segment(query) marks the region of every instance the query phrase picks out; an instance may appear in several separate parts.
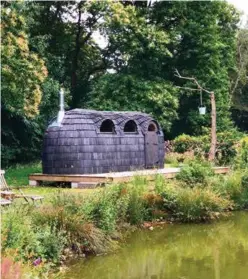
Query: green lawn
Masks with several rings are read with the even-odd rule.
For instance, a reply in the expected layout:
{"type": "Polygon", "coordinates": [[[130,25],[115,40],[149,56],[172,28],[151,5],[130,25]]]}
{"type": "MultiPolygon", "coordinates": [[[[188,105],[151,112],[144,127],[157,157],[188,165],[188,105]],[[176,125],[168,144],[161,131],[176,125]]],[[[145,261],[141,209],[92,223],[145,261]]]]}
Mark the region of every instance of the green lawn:
{"type": "MultiPolygon", "coordinates": [[[[19,193],[15,188],[20,187],[25,194],[41,195],[45,198],[44,201],[45,203],[49,202],[51,196],[55,195],[59,191],[61,191],[76,194],[84,195],[93,191],[98,191],[93,189],[76,189],[66,188],[62,185],[57,184],[57,185],[54,184],[51,186],[48,185],[44,186],[33,187],[29,186],[28,176],[32,173],[42,173],[41,163],[34,163],[32,164],[22,165],[18,165],[9,169],[5,170],[5,177],[8,185],[14,192],[19,193]]],[[[24,199],[15,199],[13,203],[18,204],[24,201],[24,199]]]]}
{"type": "Polygon", "coordinates": [[[39,162],[30,164],[22,165],[18,165],[14,167],[8,168],[10,169],[5,170],[5,177],[8,184],[9,185],[13,187],[18,186],[16,187],[21,187],[29,185],[28,176],[33,173],[41,173],[42,171],[41,163],[39,162]]]}

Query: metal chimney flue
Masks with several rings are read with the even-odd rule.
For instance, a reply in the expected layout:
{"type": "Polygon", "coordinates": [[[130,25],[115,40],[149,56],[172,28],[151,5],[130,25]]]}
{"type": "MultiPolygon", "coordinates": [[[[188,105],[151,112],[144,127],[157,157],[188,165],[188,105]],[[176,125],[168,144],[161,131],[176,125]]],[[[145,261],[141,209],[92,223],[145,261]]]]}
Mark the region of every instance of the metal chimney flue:
{"type": "Polygon", "coordinates": [[[64,107],[64,92],[62,88],[61,88],[59,93],[60,97],[60,109],[58,113],[57,120],[57,122],[60,126],[62,122],[64,117],[65,112],[64,107]]]}

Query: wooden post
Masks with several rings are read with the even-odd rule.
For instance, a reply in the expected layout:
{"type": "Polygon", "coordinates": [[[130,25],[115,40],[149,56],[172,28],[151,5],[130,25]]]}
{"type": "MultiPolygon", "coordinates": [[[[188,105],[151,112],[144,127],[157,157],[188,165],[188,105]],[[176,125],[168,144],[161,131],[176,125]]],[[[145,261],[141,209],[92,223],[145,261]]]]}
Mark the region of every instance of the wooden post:
{"type": "Polygon", "coordinates": [[[206,89],[202,87],[194,77],[187,77],[181,76],[177,69],[175,71],[175,76],[180,77],[178,78],[189,80],[193,82],[197,87],[197,88],[182,87],[178,86],[176,87],[179,88],[180,88],[193,91],[203,91],[209,94],[210,94],[211,104],[211,144],[208,156],[208,160],[212,162],[215,158],[216,148],[217,143],[216,126],[216,109],[215,96],[213,91],[206,90],[206,89]]]}
{"type": "Polygon", "coordinates": [[[214,92],[210,92],[211,106],[211,144],[209,152],[208,160],[211,161],[212,161],[215,159],[216,147],[217,143],[216,128],[216,108],[215,97],[214,92]]]}

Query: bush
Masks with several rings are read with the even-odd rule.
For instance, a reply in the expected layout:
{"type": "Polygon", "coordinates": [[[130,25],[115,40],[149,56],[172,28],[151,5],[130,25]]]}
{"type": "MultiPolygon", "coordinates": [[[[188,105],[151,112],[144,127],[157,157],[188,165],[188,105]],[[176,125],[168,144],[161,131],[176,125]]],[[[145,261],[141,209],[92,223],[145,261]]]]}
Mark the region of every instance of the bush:
{"type": "MultiPolygon", "coordinates": [[[[234,129],[231,131],[217,133],[217,141],[216,158],[215,163],[221,165],[226,164],[230,164],[236,155],[237,153],[236,149],[236,145],[242,136],[243,134],[234,129]]],[[[210,147],[211,140],[209,135],[207,135],[196,137],[183,134],[174,139],[173,144],[173,148],[175,152],[182,153],[193,151],[195,155],[202,158],[207,158],[210,147]]]]}
{"type": "Polygon", "coordinates": [[[245,172],[239,171],[241,170],[237,170],[233,172],[232,172],[225,176],[220,176],[211,183],[211,187],[215,192],[220,194],[224,197],[227,198],[233,202],[233,205],[235,209],[240,209],[247,208],[248,204],[248,187],[247,183],[248,179],[248,175],[247,171],[245,172]]]}
{"type": "Polygon", "coordinates": [[[226,199],[221,197],[215,193],[208,189],[203,189],[195,188],[191,190],[185,189],[179,191],[177,199],[177,210],[176,217],[184,221],[199,221],[209,219],[213,219],[219,216],[219,214],[231,207],[231,203],[226,199]]]}
{"type": "Polygon", "coordinates": [[[231,204],[229,200],[222,197],[209,189],[189,188],[179,188],[175,189],[169,187],[161,194],[164,200],[164,208],[169,211],[175,218],[184,222],[191,222],[200,221],[217,218],[217,217],[231,206],[231,204]]]}
{"type": "Polygon", "coordinates": [[[176,175],[176,179],[181,181],[187,184],[188,186],[193,187],[197,184],[201,184],[206,187],[207,183],[208,177],[213,176],[214,172],[210,163],[203,161],[202,161],[195,160],[190,162],[186,165],[182,167],[181,171],[176,175]]]}
{"type": "Polygon", "coordinates": [[[35,225],[40,227],[44,226],[48,226],[52,230],[56,231],[56,235],[66,235],[66,241],[65,245],[72,248],[79,252],[95,253],[93,254],[103,253],[113,248],[112,242],[110,237],[106,235],[104,231],[96,227],[93,223],[88,220],[92,219],[100,228],[103,224],[98,224],[98,216],[94,215],[96,211],[96,204],[94,200],[91,200],[94,205],[90,214],[86,219],[81,207],[82,201],[80,196],[72,197],[72,195],[63,195],[62,193],[61,197],[57,197],[57,201],[55,197],[55,199],[58,206],[44,206],[34,213],[33,217],[35,225]],[[60,205],[64,203],[64,206],[60,205]]]}
{"type": "Polygon", "coordinates": [[[147,213],[146,211],[145,204],[143,197],[144,194],[147,189],[147,182],[145,178],[141,177],[134,177],[133,182],[128,185],[129,201],[128,209],[127,214],[127,221],[131,223],[132,225],[136,225],[141,224],[143,220],[144,220],[147,213]]]}
{"type": "Polygon", "coordinates": [[[22,209],[10,208],[7,213],[7,217],[6,215],[3,216],[2,235],[2,252],[4,253],[11,250],[16,252],[15,257],[16,260],[25,260],[23,261],[33,260],[40,257],[42,259],[48,261],[58,262],[62,252],[64,245],[64,238],[62,234],[54,232],[51,228],[46,225],[42,225],[41,227],[37,227],[33,221],[32,216],[28,216],[29,212],[26,212],[24,208],[22,209]]]}
{"type": "Polygon", "coordinates": [[[179,153],[183,153],[187,151],[195,150],[199,146],[201,142],[200,143],[200,138],[195,137],[184,134],[181,135],[174,139],[173,144],[174,151],[179,153]]]}
{"type": "Polygon", "coordinates": [[[235,168],[244,169],[248,168],[248,136],[240,140],[238,144],[237,145],[236,149],[237,155],[235,159],[234,164],[235,168]]]}
{"type": "Polygon", "coordinates": [[[95,222],[99,228],[100,228],[107,232],[111,232],[115,231],[117,218],[116,203],[117,198],[119,195],[118,187],[110,186],[109,185],[109,189],[105,188],[102,192],[99,199],[95,205],[94,213],[93,213],[95,218],[95,222]]]}

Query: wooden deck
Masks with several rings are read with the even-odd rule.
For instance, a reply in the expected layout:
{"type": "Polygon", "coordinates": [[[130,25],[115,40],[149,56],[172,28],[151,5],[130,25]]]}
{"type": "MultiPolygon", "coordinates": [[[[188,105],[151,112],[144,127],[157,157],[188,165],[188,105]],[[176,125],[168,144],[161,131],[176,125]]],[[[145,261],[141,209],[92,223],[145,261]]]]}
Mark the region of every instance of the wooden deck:
{"type": "MultiPolygon", "coordinates": [[[[99,184],[113,183],[120,182],[127,182],[131,180],[135,176],[145,176],[149,180],[154,180],[154,175],[158,174],[162,175],[167,178],[174,178],[177,173],[180,172],[180,168],[166,168],[162,169],[157,169],[137,171],[119,172],[108,173],[94,174],[88,174],[80,175],[82,174],[68,175],[50,175],[46,174],[36,173],[29,175],[29,186],[36,186],[40,184],[38,183],[42,181],[55,182],[67,182],[71,183],[72,188],[92,188],[99,184]]],[[[229,167],[215,167],[214,170],[216,174],[224,174],[229,171],[229,167]]]]}

